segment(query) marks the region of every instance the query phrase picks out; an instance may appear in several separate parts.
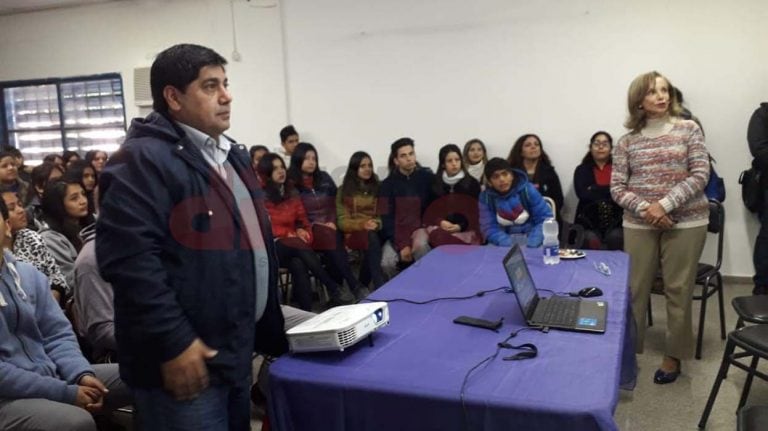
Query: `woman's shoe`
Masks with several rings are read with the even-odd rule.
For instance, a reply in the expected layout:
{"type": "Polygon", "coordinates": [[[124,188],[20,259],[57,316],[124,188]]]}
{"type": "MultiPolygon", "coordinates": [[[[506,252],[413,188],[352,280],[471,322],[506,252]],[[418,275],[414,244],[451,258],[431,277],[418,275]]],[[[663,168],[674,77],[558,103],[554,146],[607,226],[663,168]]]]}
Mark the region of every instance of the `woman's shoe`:
{"type": "Polygon", "coordinates": [[[654,375],[654,384],[666,384],[674,382],[678,378],[681,373],[681,368],[678,364],[678,370],[670,372],[666,372],[661,369],[657,369],[654,375]]]}

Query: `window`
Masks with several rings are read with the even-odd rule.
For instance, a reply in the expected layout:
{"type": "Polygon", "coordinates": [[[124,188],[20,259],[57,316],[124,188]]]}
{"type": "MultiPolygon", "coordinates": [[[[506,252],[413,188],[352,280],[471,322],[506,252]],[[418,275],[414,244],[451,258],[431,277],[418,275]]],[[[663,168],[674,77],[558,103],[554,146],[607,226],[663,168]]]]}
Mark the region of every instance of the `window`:
{"type": "Polygon", "coordinates": [[[91,150],[101,150],[111,154],[118,149],[125,137],[126,126],[122,79],[118,73],[97,76],[29,81],[0,82],[2,103],[0,107],[3,111],[0,117],[0,136],[21,151],[27,165],[38,165],[48,153],[61,153],[65,150],[77,151],[82,155],[91,150]]]}

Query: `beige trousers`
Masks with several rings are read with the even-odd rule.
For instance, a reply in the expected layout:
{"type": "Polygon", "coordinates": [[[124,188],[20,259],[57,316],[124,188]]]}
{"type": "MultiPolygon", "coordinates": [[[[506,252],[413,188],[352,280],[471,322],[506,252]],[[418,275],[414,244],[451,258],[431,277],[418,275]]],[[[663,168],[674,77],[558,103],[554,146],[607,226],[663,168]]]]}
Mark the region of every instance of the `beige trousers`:
{"type": "Polygon", "coordinates": [[[630,256],[630,286],[632,297],[632,307],[637,326],[638,336],[636,350],[642,354],[647,323],[647,310],[652,285],[660,266],[662,275],[666,300],[667,322],[665,345],[665,355],[680,359],[687,359],[692,357],[694,345],[691,310],[693,288],[698,264],[706,238],[707,226],[691,228],[664,230],[651,230],[624,228],[624,249],[630,256]]]}

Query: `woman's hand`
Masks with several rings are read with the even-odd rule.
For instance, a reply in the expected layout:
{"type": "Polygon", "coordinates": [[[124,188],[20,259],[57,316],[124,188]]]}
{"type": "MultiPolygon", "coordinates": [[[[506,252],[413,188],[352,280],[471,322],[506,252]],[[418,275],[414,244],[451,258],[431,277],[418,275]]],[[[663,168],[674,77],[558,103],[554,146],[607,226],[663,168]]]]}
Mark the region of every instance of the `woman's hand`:
{"type": "Polygon", "coordinates": [[[332,222],[321,223],[323,225],[334,230],[338,229],[337,228],[336,224],[332,222]]]}
{"type": "Polygon", "coordinates": [[[373,219],[369,219],[365,222],[364,227],[364,229],[370,231],[377,230],[378,228],[378,222],[375,222],[377,221],[373,219]]]}
{"type": "Polygon", "coordinates": [[[310,235],[309,232],[303,229],[300,228],[296,230],[296,236],[306,243],[309,243],[310,239],[310,235]]]}
{"type": "Polygon", "coordinates": [[[454,233],[460,231],[460,226],[456,224],[450,222],[446,220],[442,220],[440,223],[440,228],[448,232],[454,233]]]}
{"type": "Polygon", "coordinates": [[[643,216],[645,221],[649,224],[656,226],[665,217],[669,219],[667,216],[666,211],[661,204],[657,201],[648,206],[645,211],[643,216]]]}

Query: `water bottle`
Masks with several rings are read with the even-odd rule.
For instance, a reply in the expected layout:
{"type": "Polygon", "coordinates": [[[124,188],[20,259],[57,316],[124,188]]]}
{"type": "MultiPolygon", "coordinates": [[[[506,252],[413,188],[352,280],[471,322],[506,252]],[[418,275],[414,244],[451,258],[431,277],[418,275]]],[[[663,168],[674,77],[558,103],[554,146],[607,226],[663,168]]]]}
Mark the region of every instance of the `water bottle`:
{"type": "Polygon", "coordinates": [[[553,218],[547,218],[543,225],[543,260],[546,265],[554,265],[560,263],[558,233],[558,226],[557,221],[553,218]]]}

